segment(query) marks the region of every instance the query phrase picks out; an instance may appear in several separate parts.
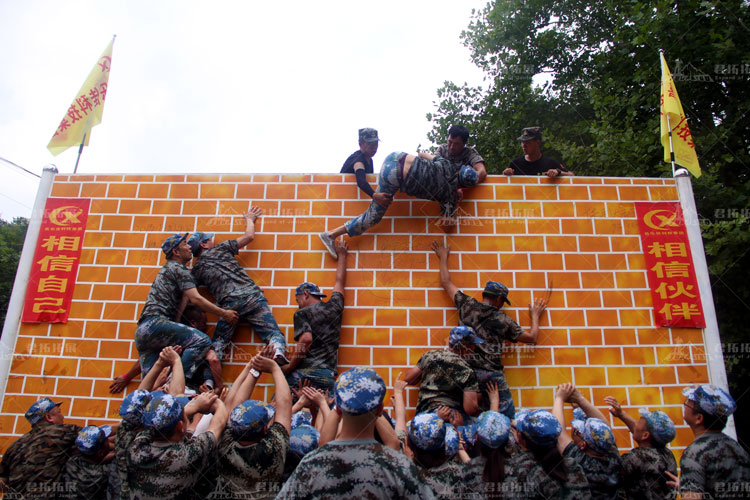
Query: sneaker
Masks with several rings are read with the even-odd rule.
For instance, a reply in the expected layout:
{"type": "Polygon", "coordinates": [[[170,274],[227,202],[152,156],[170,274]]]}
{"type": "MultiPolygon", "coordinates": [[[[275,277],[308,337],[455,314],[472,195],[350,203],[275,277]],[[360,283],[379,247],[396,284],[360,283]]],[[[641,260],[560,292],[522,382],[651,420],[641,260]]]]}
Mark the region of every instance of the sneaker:
{"type": "Polygon", "coordinates": [[[319,233],[319,238],[329,253],[334,259],[338,260],[338,255],[335,250],[334,242],[334,238],[331,237],[327,232],[319,233]]]}

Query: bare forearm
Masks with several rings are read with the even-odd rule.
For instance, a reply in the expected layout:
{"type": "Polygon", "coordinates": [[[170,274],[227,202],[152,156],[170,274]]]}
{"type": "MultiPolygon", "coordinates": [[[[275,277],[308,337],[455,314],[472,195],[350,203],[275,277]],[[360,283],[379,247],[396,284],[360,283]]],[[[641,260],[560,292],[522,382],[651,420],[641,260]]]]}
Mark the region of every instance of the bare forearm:
{"type": "Polygon", "coordinates": [[[637,421],[631,416],[627,413],[623,411],[622,415],[618,417],[619,419],[623,421],[628,428],[631,433],[633,433],[634,432],[637,421]]]}
{"type": "Polygon", "coordinates": [[[375,427],[384,445],[389,447],[396,451],[400,451],[401,445],[399,440],[393,428],[385,417],[381,415],[375,422],[375,427]]]}
{"type": "Polygon", "coordinates": [[[154,383],[164,367],[164,365],[157,361],[152,367],[151,369],[142,380],[138,388],[151,392],[154,383]]]}
{"type": "Polygon", "coordinates": [[[394,411],[396,423],[396,430],[399,431],[400,430],[405,432],[407,431],[406,422],[406,413],[404,397],[404,393],[398,392],[400,393],[394,393],[394,411]]]}
{"type": "Polygon", "coordinates": [[[229,390],[225,399],[225,405],[232,409],[242,401],[237,401],[237,396],[241,386],[248,376],[250,376],[250,363],[247,363],[243,368],[243,369],[237,377],[229,390]]]}
{"type": "Polygon", "coordinates": [[[326,417],[324,421],[323,426],[319,440],[319,448],[331,441],[335,440],[336,434],[337,433],[340,419],[338,412],[333,411],[326,417]]]}
{"type": "Polygon", "coordinates": [[[177,361],[172,364],[172,377],[169,383],[169,390],[170,394],[176,395],[183,394],[185,390],[185,379],[184,372],[181,359],[178,358],[177,361]]]}
{"type": "Polygon", "coordinates": [[[588,417],[597,418],[606,422],[608,422],[607,417],[597,408],[589,401],[583,396],[577,398],[574,402],[580,406],[588,417]]]}

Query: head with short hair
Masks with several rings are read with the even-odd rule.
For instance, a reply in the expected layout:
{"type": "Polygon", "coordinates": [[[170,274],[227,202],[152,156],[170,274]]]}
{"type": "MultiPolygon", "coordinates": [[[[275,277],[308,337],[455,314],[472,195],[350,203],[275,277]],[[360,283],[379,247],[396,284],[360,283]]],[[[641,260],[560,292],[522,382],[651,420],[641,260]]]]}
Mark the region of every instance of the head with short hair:
{"type": "Polygon", "coordinates": [[[180,318],[181,323],[199,330],[200,331],[205,333],[207,329],[207,318],[205,312],[195,305],[189,304],[185,307],[180,318]]]}
{"type": "Polygon", "coordinates": [[[468,141],[470,135],[469,131],[466,127],[459,125],[453,125],[449,128],[448,133],[449,137],[458,138],[462,140],[465,146],[468,141]]]}
{"type": "Polygon", "coordinates": [[[360,151],[370,158],[372,158],[377,153],[379,142],[378,133],[376,129],[372,128],[363,128],[359,130],[359,141],[360,151]]]}
{"type": "Polygon", "coordinates": [[[320,301],[328,295],[322,293],[321,289],[316,284],[309,282],[303,282],[295,289],[295,298],[300,308],[302,308],[313,303],[320,301]]]}
{"type": "Polygon", "coordinates": [[[456,125],[450,127],[448,136],[447,145],[448,155],[455,158],[461,154],[465,147],[469,137],[469,131],[464,127],[456,125]]]}

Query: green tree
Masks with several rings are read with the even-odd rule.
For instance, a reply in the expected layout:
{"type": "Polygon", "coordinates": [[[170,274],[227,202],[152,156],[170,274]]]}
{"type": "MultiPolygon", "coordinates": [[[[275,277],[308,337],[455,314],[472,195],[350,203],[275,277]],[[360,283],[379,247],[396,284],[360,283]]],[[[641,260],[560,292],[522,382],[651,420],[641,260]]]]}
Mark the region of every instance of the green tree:
{"type": "Polygon", "coordinates": [[[0,323],[4,324],[7,309],[14,282],[20,256],[29,222],[26,218],[19,217],[10,222],[0,219],[0,323]]]}
{"type": "MultiPolygon", "coordinates": [[[[636,176],[671,176],[671,166],[664,162],[659,130],[660,63],[658,49],[663,49],[688,119],[704,175],[692,181],[702,227],[722,341],[733,348],[750,347],[744,327],[750,312],[750,285],[746,277],[750,262],[750,223],[747,218],[750,202],[750,3],[745,0],[685,0],[681,1],[607,0],[602,2],[527,0],[516,2],[497,0],[476,13],[460,38],[470,50],[472,59],[484,72],[486,85],[475,87],[447,82],[438,91],[438,103],[428,118],[434,123],[428,139],[441,143],[450,124],[461,123],[471,129],[477,147],[486,159],[489,173],[501,173],[511,159],[522,154],[517,139],[522,126],[543,126],[546,154],[557,158],[579,175],[636,176]]],[[[741,362],[746,350],[725,353],[731,388],[739,403],[738,423],[750,414],[750,364],[741,362]]]]}

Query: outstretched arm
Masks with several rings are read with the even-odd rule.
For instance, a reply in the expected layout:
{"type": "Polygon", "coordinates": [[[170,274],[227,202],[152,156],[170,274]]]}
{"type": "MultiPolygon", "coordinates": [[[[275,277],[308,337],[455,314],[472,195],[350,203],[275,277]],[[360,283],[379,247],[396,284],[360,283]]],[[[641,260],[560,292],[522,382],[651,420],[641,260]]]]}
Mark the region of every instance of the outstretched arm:
{"type": "Polygon", "coordinates": [[[548,300],[543,298],[537,298],[534,303],[529,305],[529,313],[531,320],[531,326],[528,332],[526,331],[518,337],[517,342],[521,342],[531,344],[536,344],[538,341],[540,319],[548,304],[548,300]]]}
{"type": "Polygon", "coordinates": [[[109,392],[115,394],[123,391],[125,387],[129,384],[131,380],[141,373],[141,370],[139,361],[135,361],[129,370],[124,374],[120,376],[114,377],[112,382],[109,387],[109,392]]]}
{"type": "Polygon", "coordinates": [[[343,294],[345,289],[347,268],[346,267],[346,258],[348,251],[348,244],[344,241],[335,240],[335,249],[338,256],[336,274],[336,279],[333,291],[338,292],[343,294]]]}
{"type": "Polygon", "coordinates": [[[569,383],[565,383],[558,386],[555,395],[554,403],[552,412],[562,427],[562,431],[558,437],[557,444],[558,451],[562,454],[572,439],[567,431],[564,415],[564,403],[568,400],[575,389],[573,385],[569,383]]]}
{"type": "Polygon", "coordinates": [[[481,183],[485,181],[487,175],[485,163],[483,162],[476,162],[472,167],[477,171],[478,175],[478,180],[477,184],[481,183]]]}
{"type": "Polygon", "coordinates": [[[581,392],[574,388],[574,389],[568,400],[569,402],[577,404],[585,412],[588,417],[596,418],[608,423],[609,421],[607,417],[597,408],[589,401],[585,398],[581,392]]]}
{"type": "Polygon", "coordinates": [[[172,347],[165,347],[160,354],[160,358],[163,357],[167,360],[167,363],[171,366],[172,374],[168,389],[170,394],[175,395],[184,394],[185,388],[185,378],[181,358],[172,347]]]}
{"type": "Polygon", "coordinates": [[[252,206],[248,212],[242,215],[246,221],[246,229],[244,234],[236,240],[239,248],[242,248],[248,244],[254,239],[255,231],[255,222],[262,214],[262,210],[256,206],[252,206]]]}
{"type": "Polygon", "coordinates": [[[405,389],[408,385],[406,381],[401,379],[403,371],[394,382],[393,385],[393,393],[392,402],[394,410],[395,420],[395,430],[400,431],[407,432],[406,421],[405,396],[405,389]]]}
{"type": "Polygon", "coordinates": [[[452,283],[448,266],[448,260],[450,253],[450,247],[436,240],[432,243],[431,247],[438,257],[440,262],[440,277],[441,285],[452,300],[454,299],[456,294],[459,290],[457,286],[452,283]]]}
{"type": "Polygon", "coordinates": [[[238,318],[238,314],[235,310],[223,309],[217,306],[206,299],[199,293],[196,288],[191,288],[182,292],[189,298],[190,302],[197,306],[204,311],[218,315],[228,323],[233,324],[237,322],[238,318]]]}
{"type": "Polygon", "coordinates": [[[291,429],[291,419],[292,399],[290,390],[285,377],[281,369],[273,359],[260,356],[255,356],[252,361],[253,368],[262,372],[270,373],[273,377],[275,393],[275,412],[274,423],[280,423],[286,430],[288,434],[291,429]]]}
{"type": "Polygon", "coordinates": [[[611,407],[609,410],[611,414],[625,423],[632,435],[635,429],[636,420],[627,413],[622,409],[620,404],[617,399],[611,396],[604,397],[604,400],[611,407]]]}

